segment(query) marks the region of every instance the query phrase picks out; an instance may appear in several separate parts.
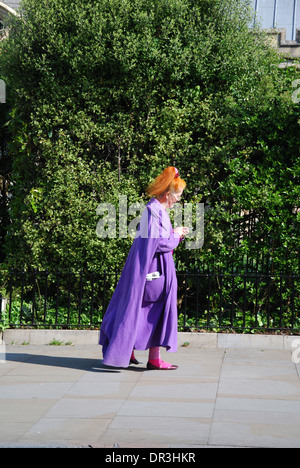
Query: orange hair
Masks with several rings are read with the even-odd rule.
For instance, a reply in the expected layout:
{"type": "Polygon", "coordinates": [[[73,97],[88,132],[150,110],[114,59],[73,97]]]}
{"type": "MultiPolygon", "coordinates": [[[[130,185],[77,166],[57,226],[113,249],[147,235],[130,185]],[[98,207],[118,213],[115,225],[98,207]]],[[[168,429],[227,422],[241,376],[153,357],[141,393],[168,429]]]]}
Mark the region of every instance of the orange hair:
{"type": "Polygon", "coordinates": [[[175,167],[169,166],[148,186],[147,191],[148,196],[152,197],[156,197],[163,194],[164,192],[169,191],[173,193],[185,189],[186,185],[185,181],[179,177],[178,171],[175,167]]]}

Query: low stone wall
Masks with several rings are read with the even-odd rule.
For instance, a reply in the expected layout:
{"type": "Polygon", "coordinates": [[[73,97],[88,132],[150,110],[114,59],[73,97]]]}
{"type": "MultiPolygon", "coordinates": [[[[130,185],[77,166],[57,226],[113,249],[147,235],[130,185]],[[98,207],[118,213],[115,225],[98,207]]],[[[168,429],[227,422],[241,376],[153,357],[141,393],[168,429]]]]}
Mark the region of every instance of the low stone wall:
{"type": "MultiPolygon", "coordinates": [[[[218,333],[204,333],[178,332],[178,347],[187,346],[190,348],[235,348],[268,349],[292,349],[300,345],[300,336],[292,335],[278,335],[246,334],[218,333]],[[298,344],[294,343],[298,340],[298,344]]],[[[8,329],[3,332],[3,336],[0,335],[6,345],[24,345],[28,344],[33,345],[47,345],[54,343],[65,345],[94,345],[99,343],[99,330],[54,330],[16,329],[8,329]]]]}

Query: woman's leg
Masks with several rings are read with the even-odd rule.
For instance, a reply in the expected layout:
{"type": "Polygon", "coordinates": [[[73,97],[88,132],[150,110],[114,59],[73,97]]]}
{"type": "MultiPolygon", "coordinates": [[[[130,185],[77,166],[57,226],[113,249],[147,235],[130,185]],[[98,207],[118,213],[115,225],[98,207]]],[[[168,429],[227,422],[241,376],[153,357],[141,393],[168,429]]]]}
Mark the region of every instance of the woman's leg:
{"type": "Polygon", "coordinates": [[[169,363],[162,360],[160,356],[160,348],[158,347],[152,347],[150,348],[149,349],[149,355],[147,367],[151,369],[177,369],[178,366],[175,366],[169,363]]]}
{"type": "Polygon", "coordinates": [[[134,350],[133,350],[131,355],[130,362],[132,364],[139,364],[139,362],[135,357],[134,350]]]}

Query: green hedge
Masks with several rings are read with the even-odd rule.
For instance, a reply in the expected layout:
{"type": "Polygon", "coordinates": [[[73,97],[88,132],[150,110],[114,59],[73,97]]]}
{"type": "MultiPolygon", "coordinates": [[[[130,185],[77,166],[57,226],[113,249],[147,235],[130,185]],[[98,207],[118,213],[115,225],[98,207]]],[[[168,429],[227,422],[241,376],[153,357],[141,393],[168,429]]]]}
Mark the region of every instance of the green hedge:
{"type": "Polygon", "coordinates": [[[184,200],[194,204],[201,202],[205,205],[205,241],[202,249],[190,250],[180,247],[174,255],[180,268],[197,268],[203,263],[219,268],[244,267],[246,262],[260,269],[266,258],[271,271],[298,270],[299,263],[299,104],[292,101],[293,85],[298,75],[295,67],[278,68],[281,59],[269,45],[268,36],[259,29],[248,30],[252,14],[248,0],[103,0],[98,2],[75,0],[23,0],[19,16],[9,19],[9,37],[0,43],[0,75],[7,83],[7,99],[10,110],[6,128],[9,132],[11,166],[9,211],[4,244],[6,266],[18,267],[112,269],[123,265],[131,244],[131,238],[97,238],[96,227],[100,217],[95,213],[100,203],[108,202],[117,206],[120,194],[128,196],[128,205],[137,202],[146,203],[145,187],[166,165],[175,165],[187,183],[184,200]]]}

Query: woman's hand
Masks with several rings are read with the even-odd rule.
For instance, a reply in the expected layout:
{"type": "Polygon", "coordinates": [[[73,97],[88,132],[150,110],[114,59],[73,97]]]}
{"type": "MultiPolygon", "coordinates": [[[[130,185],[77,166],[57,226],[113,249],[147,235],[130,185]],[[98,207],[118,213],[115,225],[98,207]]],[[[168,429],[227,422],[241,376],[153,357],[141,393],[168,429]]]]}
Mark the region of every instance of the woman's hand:
{"type": "Polygon", "coordinates": [[[181,239],[187,235],[189,231],[189,228],[188,227],[180,226],[182,227],[178,227],[174,229],[174,233],[175,231],[179,236],[181,239]]]}

